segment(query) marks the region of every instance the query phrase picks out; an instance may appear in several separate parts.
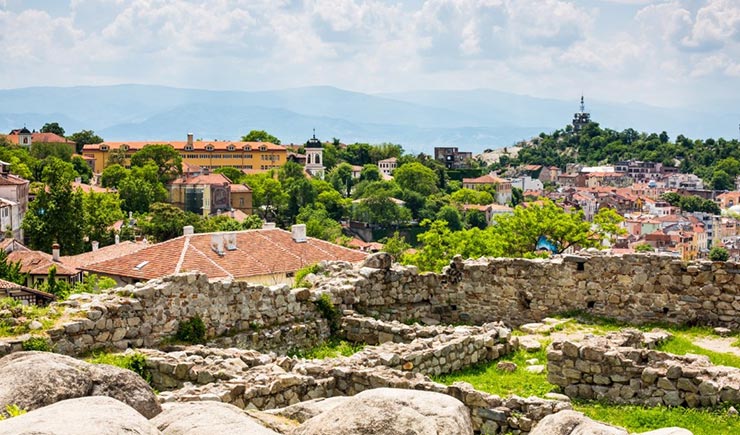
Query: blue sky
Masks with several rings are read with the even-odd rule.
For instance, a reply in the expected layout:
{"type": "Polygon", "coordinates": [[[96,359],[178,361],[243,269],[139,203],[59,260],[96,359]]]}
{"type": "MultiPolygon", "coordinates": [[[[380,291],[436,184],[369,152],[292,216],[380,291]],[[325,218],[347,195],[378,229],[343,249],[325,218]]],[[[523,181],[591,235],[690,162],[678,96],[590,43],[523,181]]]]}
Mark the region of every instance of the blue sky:
{"type": "Polygon", "coordinates": [[[212,89],[258,90],[315,85],[330,85],[363,92],[379,92],[424,89],[458,89],[487,88],[541,97],[577,99],[582,92],[592,99],[694,108],[703,111],[735,108],[740,96],[740,0],[413,0],[404,2],[371,0],[0,0],[0,84],[3,88],[137,83],[212,89]]]}

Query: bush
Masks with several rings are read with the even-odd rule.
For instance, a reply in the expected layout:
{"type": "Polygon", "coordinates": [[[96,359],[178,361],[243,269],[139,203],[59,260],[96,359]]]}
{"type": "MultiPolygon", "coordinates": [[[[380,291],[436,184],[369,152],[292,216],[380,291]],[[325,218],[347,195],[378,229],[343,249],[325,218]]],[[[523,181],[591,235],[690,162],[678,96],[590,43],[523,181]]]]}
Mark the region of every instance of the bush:
{"type": "Polygon", "coordinates": [[[339,331],[339,320],[341,316],[338,310],[334,305],[329,294],[323,293],[315,302],[315,304],[322,315],[322,317],[328,321],[330,330],[332,335],[339,331]]]}
{"type": "Polygon", "coordinates": [[[650,244],[644,243],[638,245],[634,247],[635,252],[654,252],[654,249],[650,244]]]}
{"type": "Polygon", "coordinates": [[[51,348],[48,342],[45,338],[41,337],[32,337],[22,342],[22,347],[24,351],[39,351],[50,352],[51,348]]]}
{"type": "Polygon", "coordinates": [[[87,362],[95,364],[106,364],[130,370],[136,373],[149,383],[151,383],[151,374],[146,368],[146,359],[145,355],[138,352],[120,353],[96,352],[91,357],[86,358],[87,362]]]}
{"type": "Polygon", "coordinates": [[[196,316],[188,320],[180,322],[175,338],[180,341],[193,344],[201,344],[205,343],[205,334],[206,330],[205,325],[200,316],[196,316]]]}
{"type": "Polygon", "coordinates": [[[309,288],[313,286],[303,279],[310,274],[317,274],[320,270],[318,264],[314,264],[303,268],[297,271],[295,275],[295,287],[304,287],[309,288]]]}
{"type": "Polygon", "coordinates": [[[727,261],[729,258],[729,252],[725,248],[719,247],[712,247],[709,253],[709,259],[713,261],[727,261]]]}
{"type": "Polygon", "coordinates": [[[0,413],[0,421],[3,420],[25,414],[28,412],[24,409],[20,408],[17,404],[8,404],[5,409],[5,413],[0,413]]]}

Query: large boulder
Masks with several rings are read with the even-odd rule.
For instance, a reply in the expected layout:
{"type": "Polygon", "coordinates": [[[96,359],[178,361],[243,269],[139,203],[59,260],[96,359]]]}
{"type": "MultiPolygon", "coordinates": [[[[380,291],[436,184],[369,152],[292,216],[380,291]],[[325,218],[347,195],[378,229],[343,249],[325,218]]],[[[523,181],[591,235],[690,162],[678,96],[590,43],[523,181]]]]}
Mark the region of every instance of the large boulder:
{"type": "Polygon", "coordinates": [[[338,396],[336,397],[315,399],[302,402],[282,408],[275,409],[264,411],[267,413],[284,417],[302,423],[316,416],[333,409],[351,398],[346,396],[338,396]]]}
{"type": "Polygon", "coordinates": [[[142,378],[132,371],[112,366],[91,364],[67,356],[46,352],[17,352],[0,359],[0,409],[4,409],[8,405],[15,405],[30,411],[67,399],[89,396],[108,396],[126,403],[147,418],[151,418],[161,412],[161,408],[151,388],[142,378]]]}
{"type": "Polygon", "coordinates": [[[150,421],[165,435],[205,435],[218,434],[241,435],[279,435],[278,433],[264,427],[251,418],[243,411],[235,406],[224,403],[211,401],[199,402],[169,403],[163,405],[163,411],[150,421]]]}
{"type": "Polygon", "coordinates": [[[122,402],[106,396],[94,396],[63,400],[48,406],[0,422],[0,435],[122,435],[161,435],[156,426],[135,410],[122,402]]]}
{"type": "Polygon", "coordinates": [[[293,431],[293,435],[362,435],[366,434],[383,435],[473,435],[473,429],[468,409],[458,400],[450,396],[438,393],[403,389],[379,388],[362,392],[308,420],[293,431]]]}
{"type": "Polygon", "coordinates": [[[542,419],[533,429],[529,435],[629,435],[626,430],[597,422],[576,411],[568,410],[564,410],[557,413],[549,415],[542,419]]]}

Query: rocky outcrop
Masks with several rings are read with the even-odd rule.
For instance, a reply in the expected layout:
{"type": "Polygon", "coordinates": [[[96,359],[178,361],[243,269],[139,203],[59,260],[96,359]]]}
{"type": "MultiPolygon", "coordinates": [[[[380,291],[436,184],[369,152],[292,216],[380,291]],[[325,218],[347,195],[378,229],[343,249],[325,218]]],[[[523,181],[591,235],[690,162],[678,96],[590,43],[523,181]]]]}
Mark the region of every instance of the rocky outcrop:
{"type": "Polygon", "coordinates": [[[64,400],[7,420],[0,421],[0,435],[119,435],[123,434],[132,435],[159,435],[160,433],[156,426],[135,410],[127,405],[110,397],[100,396],[93,396],[64,400]]]}
{"type": "MultiPolygon", "coordinates": [[[[528,435],[630,435],[625,429],[609,425],[595,421],[578,412],[570,410],[566,410],[544,417],[528,435]]],[[[692,435],[692,432],[682,428],[674,427],[670,427],[642,433],[637,435],[692,435]]]]}
{"type": "Polygon", "coordinates": [[[243,411],[234,406],[223,403],[209,401],[204,402],[169,403],[163,406],[163,411],[150,421],[159,429],[163,435],[207,435],[218,434],[241,435],[278,435],[278,433],[268,429],[256,422],[243,411]]]}
{"type": "Polygon", "coordinates": [[[473,431],[469,411],[461,402],[449,396],[432,392],[380,388],[363,392],[344,401],[331,409],[308,420],[292,432],[293,435],[361,435],[370,434],[397,435],[415,434],[422,435],[472,435],[473,431]]]}
{"type": "Polygon", "coordinates": [[[592,337],[579,341],[565,340],[553,343],[548,350],[548,381],[563,388],[566,396],[604,401],[620,404],[626,403],[653,406],[660,405],[671,406],[710,407],[721,403],[740,404],[740,369],[712,365],[706,357],[693,355],[678,356],[642,347],[642,332],[630,330],[602,337],[592,337]]]}
{"type": "Polygon", "coordinates": [[[90,364],[67,356],[44,352],[18,352],[0,359],[0,409],[4,409],[8,405],[16,405],[25,410],[34,410],[67,399],[89,396],[108,396],[126,403],[147,418],[153,417],[160,412],[161,408],[150,386],[139,376],[131,371],[112,366],[90,364]]]}

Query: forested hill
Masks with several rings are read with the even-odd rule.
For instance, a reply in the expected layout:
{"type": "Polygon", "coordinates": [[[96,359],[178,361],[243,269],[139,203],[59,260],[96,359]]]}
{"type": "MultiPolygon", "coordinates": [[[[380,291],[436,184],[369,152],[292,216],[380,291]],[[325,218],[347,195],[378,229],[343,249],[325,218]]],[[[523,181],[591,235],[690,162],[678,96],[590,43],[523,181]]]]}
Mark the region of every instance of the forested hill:
{"type": "Polygon", "coordinates": [[[570,126],[549,134],[542,133],[523,146],[516,158],[504,163],[519,164],[540,164],[564,168],[569,163],[578,163],[586,165],[609,165],[625,160],[633,159],[645,161],[661,162],[665,165],[678,166],[681,172],[693,173],[702,178],[717,190],[734,189],[734,178],[740,173],[740,147],[737,139],[691,139],[681,135],[671,139],[665,132],[657,133],[641,133],[631,129],[617,131],[600,127],[598,123],[591,122],[576,135],[570,126]]]}

